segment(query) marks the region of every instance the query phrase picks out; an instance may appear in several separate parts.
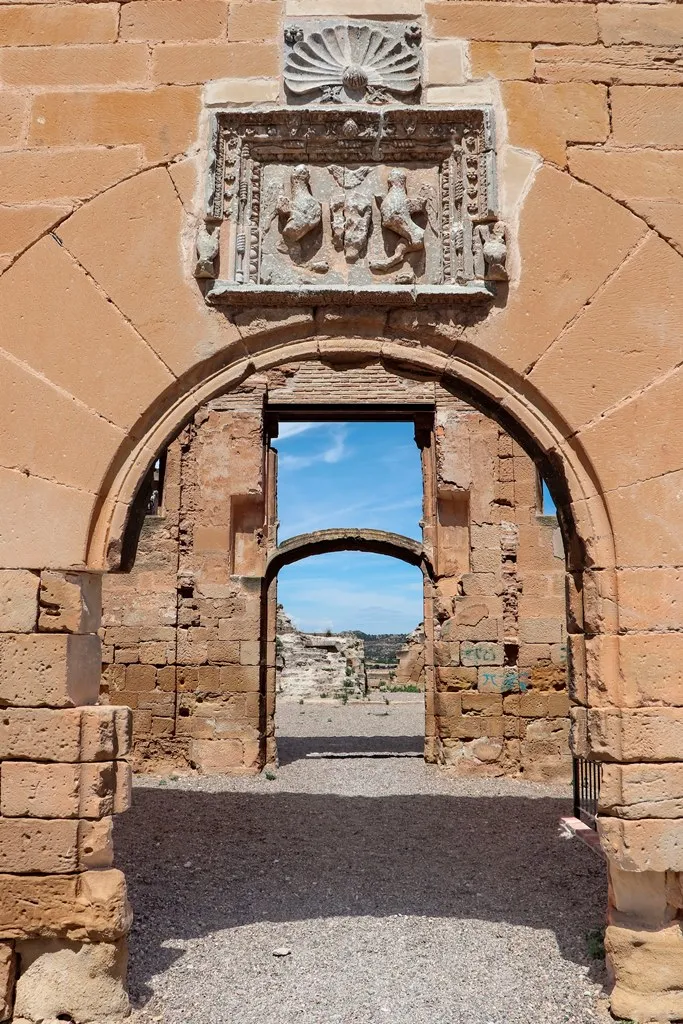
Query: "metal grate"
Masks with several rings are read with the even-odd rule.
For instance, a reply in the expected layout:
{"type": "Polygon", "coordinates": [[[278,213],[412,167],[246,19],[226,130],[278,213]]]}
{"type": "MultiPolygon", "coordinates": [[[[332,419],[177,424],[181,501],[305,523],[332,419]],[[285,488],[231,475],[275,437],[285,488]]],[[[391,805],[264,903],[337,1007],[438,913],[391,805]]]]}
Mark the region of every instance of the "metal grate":
{"type": "Polygon", "coordinates": [[[573,782],[574,816],[592,828],[596,829],[596,823],[602,768],[600,763],[592,761],[579,757],[575,757],[573,765],[573,782]]]}

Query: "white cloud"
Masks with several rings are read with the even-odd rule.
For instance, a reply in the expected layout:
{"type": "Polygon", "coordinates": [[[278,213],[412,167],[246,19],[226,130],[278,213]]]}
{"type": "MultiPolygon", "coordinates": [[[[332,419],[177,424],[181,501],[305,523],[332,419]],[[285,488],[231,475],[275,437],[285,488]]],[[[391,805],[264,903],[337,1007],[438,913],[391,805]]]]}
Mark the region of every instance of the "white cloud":
{"type": "Polygon", "coordinates": [[[349,450],[346,446],[347,427],[343,424],[323,424],[330,430],[331,440],[327,447],[320,451],[311,453],[307,455],[293,455],[286,453],[281,453],[279,457],[279,464],[281,468],[291,469],[298,469],[307,468],[318,463],[336,464],[348,456],[349,450]]]}
{"type": "Polygon", "coordinates": [[[285,422],[280,424],[278,430],[278,439],[285,439],[297,436],[315,429],[324,428],[328,425],[322,422],[298,423],[293,422],[289,423],[285,422]]]}

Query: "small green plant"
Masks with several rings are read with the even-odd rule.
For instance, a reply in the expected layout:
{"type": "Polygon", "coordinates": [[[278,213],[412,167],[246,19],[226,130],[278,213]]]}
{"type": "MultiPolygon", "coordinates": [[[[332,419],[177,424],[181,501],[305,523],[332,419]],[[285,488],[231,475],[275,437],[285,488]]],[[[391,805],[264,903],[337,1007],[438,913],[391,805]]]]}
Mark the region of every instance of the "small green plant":
{"type": "Polygon", "coordinates": [[[340,699],[341,699],[342,704],[347,704],[348,702],[349,697],[348,692],[344,691],[341,695],[340,699]]]}
{"type": "Polygon", "coordinates": [[[322,698],[320,699],[325,699],[328,697],[328,693],[326,692],[321,692],[320,697],[322,698]]]}
{"type": "Polygon", "coordinates": [[[269,769],[266,769],[265,774],[266,779],[269,781],[274,781],[276,778],[276,773],[269,769]]]}
{"type": "Polygon", "coordinates": [[[604,928],[592,929],[586,933],[587,948],[589,956],[594,960],[605,960],[604,933],[604,928]]]}
{"type": "Polygon", "coordinates": [[[397,693],[401,692],[408,693],[417,693],[421,692],[419,687],[414,684],[407,684],[402,686],[392,686],[388,687],[389,692],[397,693]]]}
{"type": "Polygon", "coordinates": [[[300,699],[299,700],[299,704],[302,705],[304,704],[304,699],[302,698],[300,699]]]}

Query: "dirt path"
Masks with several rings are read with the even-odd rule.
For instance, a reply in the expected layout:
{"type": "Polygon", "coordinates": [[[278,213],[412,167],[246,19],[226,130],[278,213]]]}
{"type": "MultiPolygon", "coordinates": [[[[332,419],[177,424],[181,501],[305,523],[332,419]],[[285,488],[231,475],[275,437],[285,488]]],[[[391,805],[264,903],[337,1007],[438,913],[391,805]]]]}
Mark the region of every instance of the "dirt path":
{"type": "Polygon", "coordinates": [[[136,919],[132,945],[131,984],[141,1019],[178,1024],[523,1024],[585,1024],[604,1019],[596,1010],[601,965],[588,957],[586,933],[604,921],[605,871],[597,856],[577,841],[560,837],[557,819],[569,810],[568,790],[512,782],[453,779],[417,758],[345,757],[322,759],[306,755],[337,745],[339,753],[393,745],[402,754],[419,748],[422,710],[418,701],[389,705],[281,705],[278,716],[283,764],[274,778],[139,780],[132,809],[117,825],[117,859],[128,875],[136,919]]]}

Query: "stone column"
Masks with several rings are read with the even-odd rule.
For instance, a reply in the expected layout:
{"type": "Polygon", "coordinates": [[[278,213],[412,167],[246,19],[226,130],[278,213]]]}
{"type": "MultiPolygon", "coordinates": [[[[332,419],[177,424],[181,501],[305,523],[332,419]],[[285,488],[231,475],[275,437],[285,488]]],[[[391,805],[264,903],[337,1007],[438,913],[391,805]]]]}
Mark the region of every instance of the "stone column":
{"type": "MultiPolygon", "coordinates": [[[[608,923],[605,940],[608,970],[614,985],[610,1005],[615,1016],[638,1021],[669,1021],[683,1018],[683,715],[680,668],[675,659],[678,633],[634,632],[628,629],[640,616],[636,577],[617,583],[617,572],[593,569],[570,582],[570,590],[580,588],[585,638],[583,647],[570,635],[572,691],[572,744],[577,754],[602,762],[598,830],[608,863],[609,879],[608,923]]],[[[644,596],[644,613],[652,618],[659,598],[650,588],[644,596]]]]}
{"type": "Polygon", "coordinates": [[[129,807],[130,773],[126,760],[130,738],[130,710],[97,706],[101,669],[101,648],[98,633],[101,610],[101,579],[98,574],[14,569],[0,571],[0,882],[0,1017],[35,1021],[67,1015],[78,1021],[95,1017],[122,1017],[129,1009],[125,990],[126,938],[132,920],[122,873],[113,868],[112,815],[129,807]]]}

